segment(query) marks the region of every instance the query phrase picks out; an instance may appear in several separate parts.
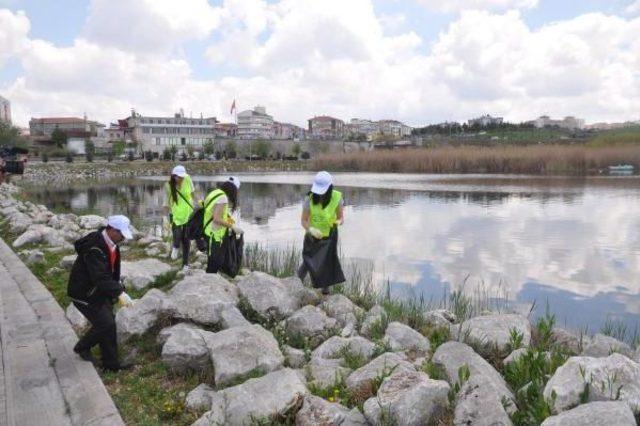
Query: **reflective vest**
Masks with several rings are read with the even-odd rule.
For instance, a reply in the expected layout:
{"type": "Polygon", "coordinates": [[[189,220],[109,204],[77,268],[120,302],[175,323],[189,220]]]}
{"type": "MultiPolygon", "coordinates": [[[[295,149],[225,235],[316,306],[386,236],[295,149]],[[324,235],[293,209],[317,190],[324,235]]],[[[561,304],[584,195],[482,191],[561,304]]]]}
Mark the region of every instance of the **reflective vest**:
{"type": "Polygon", "coordinates": [[[174,200],[171,192],[170,183],[165,184],[171,212],[173,225],[181,226],[187,223],[193,210],[193,202],[191,193],[193,186],[190,176],[188,175],[184,177],[180,186],[176,188],[178,193],[176,194],[177,200],[174,200]]]}
{"type": "Polygon", "coordinates": [[[333,189],[330,201],[324,209],[321,203],[315,204],[313,203],[311,194],[309,195],[310,207],[310,226],[318,229],[325,238],[329,236],[331,229],[332,229],[337,218],[337,211],[342,197],[342,193],[333,189]]]}
{"type": "MultiPolygon", "coordinates": [[[[221,242],[227,230],[227,227],[221,227],[214,231],[213,227],[214,225],[212,218],[215,204],[215,201],[211,202],[214,198],[227,195],[220,189],[215,189],[208,194],[203,204],[206,206],[203,217],[203,226],[207,225],[204,232],[207,237],[212,238],[217,242],[221,242]]],[[[223,212],[222,217],[224,221],[229,221],[230,216],[229,213],[228,203],[226,203],[223,212]]]]}

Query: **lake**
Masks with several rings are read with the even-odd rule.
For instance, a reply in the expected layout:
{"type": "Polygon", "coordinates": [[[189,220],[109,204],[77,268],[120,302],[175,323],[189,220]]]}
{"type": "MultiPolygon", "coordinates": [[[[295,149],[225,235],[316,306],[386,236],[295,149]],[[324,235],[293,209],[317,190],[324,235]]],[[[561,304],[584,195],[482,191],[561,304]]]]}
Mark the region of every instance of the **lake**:
{"type": "MultiPolygon", "coordinates": [[[[640,177],[605,177],[569,178],[481,175],[413,175],[343,173],[334,175],[335,186],[345,194],[345,223],[340,232],[341,251],[345,257],[370,266],[375,284],[381,287],[389,283],[392,295],[440,300],[445,294],[464,285],[467,291],[482,290],[526,305],[536,300],[535,316],[544,311],[547,302],[561,325],[577,328],[588,326],[590,332],[598,331],[607,318],[624,321],[633,329],[640,319],[640,177]]],[[[245,230],[246,240],[274,247],[301,246],[303,234],[299,222],[303,197],[309,189],[313,173],[241,175],[239,226],[245,230]]],[[[72,211],[79,214],[92,212],[104,215],[120,213],[130,216],[139,227],[153,227],[162,223],[163,177],[122,182],[89,183],[70,188],[30,187],[30,197],[56,211],[72,211]]],[[[201,195],[223,177],[194,176],[194,182],[201,195]]]]}

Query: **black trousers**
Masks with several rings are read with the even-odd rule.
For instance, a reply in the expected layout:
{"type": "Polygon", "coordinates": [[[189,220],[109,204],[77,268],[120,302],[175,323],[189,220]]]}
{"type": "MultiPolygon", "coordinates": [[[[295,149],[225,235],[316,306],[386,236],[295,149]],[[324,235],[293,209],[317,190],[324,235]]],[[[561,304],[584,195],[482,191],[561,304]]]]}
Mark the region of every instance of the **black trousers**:
{"type": "Polygon", "coordinates": [[[89,350],[94,346],[98,344],[101,350],[103,367],[108,368],[115,368],[119,367],[117,338],[115,316],[113,312],[113,308],[108,302],[100,305],[86,305],[74,302],[75,307],[84,315],[91,324],[91,327],[85,335],[79,340],[74,349],[78,352],[89,350]]]}
{"type": "Polygon", "coordinates": [[[206,273],[217,273],[220,267],[218,259],[217,253],[221,246],[221,243],[217,242],[211,238],[208,241],[208,249],[207,253],[208,253],[206,273]]]}
{"type": "Polygon", "coordinates": [[[177,249],[182,248],[182,266],[188,265],[189,261],[190,248],[191,244],[186,232],[186,225],[177,226],[172,224],[173,247],[177,249]]]}

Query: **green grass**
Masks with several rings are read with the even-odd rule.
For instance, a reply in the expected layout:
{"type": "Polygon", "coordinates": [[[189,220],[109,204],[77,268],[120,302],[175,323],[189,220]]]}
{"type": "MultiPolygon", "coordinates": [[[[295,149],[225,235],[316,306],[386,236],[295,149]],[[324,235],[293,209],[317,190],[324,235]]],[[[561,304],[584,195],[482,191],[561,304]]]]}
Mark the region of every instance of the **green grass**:
{"type": "Polygon", "coordinates": [[[599,133],[587,142],[587,146],[594,147],[607,147],[629,145],[640,145],[640,125],[626,128],[604,131],[599,133]]]}
{"type": "Polygon", "coordinates": [[[302,251],[294,245],[284,249],[273,249],[257,243],[253,243],[245,246],[243,262],[243,266],[251,270],[261,271],[277,277],[288,277],[296,275],[297,270],[301,263],[302,251]]]}

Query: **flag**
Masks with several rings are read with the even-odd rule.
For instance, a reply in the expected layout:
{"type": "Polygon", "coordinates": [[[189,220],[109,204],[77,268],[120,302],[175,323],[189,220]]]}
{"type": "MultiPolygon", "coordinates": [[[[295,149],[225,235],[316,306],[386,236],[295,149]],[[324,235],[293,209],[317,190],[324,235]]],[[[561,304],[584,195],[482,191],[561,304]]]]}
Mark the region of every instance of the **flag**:
{"type": "Polygon", "coordinates": [[[233,113],[236,108],[236,105],[235,100],[234,98],[232,105],[231,104],[230,114],[234,114],[233,113]]]}

